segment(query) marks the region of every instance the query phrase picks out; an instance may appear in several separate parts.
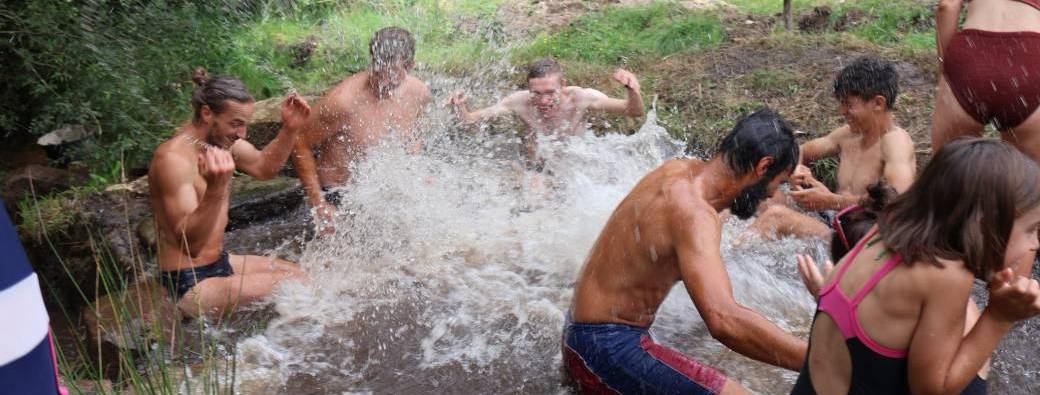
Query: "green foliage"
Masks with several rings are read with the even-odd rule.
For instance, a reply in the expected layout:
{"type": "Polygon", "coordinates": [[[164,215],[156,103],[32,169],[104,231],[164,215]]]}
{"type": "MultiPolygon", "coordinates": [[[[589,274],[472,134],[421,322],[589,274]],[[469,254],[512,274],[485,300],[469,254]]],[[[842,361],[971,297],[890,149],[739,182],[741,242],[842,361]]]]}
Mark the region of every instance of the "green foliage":
{"type": "Polygon", "coordinates": [[[107,167],[125,154],[129,162],[138,165],[146,162],[152,148],[187,115],[191,66],[202,64],[219,70],[228,51],[222,43],[227,41],[229,19],[212,17],[220,14],[220,8],[202,3],[149,1],[112,3],[103,1],[66,2],[31,1],[7,6],[0,12],[1,24],[14,34],[1,45],[12,57],[12,84],[4,86],[6,102],[4,119],[21,119],[16,125],[4,125],[18,132],[39,135],[66,125],[82,125],[94,135],[70,151],[70,158],[89,165],[107,167]]]}
{"type": "Polygon", "coordinates": [[[650,6],[640,7],[611,7],[601,11],[585,15],[557,35],[539,37],[531,47],[521,52],[521,56],[527,59],[550,56],[557,58],[603,64],[615,64],[638,63],[680,52],[695,52],[715,47],[724,41],[724,32],[718,18],[687,11],[677,5],[669,3],[659,3],[650,6]]]}
{"type": "Polygon", "coordinates": [[[492,45],[483,31],[496,32],[496,26],[485,22],[497,9],[499,1],[460,0],[456,1],[411,0],[343,2],[323,0],[296,1],[274,0],[175,1],[146,0],[115,2],[99,0],[76,1],[26,1],[0,4],[0,58],[5,68],[0,115],[0,135],[29,134],[37,136],[67,125],[83,125],[93,136],[69,149],[65,159],[85,164],[96,170],[106,170],[121,162],[131,169],[144,168],[155,146],[190,116],[191,70],[203,65],[212,75],[228,74],[240,77],[258,100],[290,91],[319,92],[340,79],[368,66],[368,40],[377,29],[395,24],[409,29],[417,36],[417,61],[442,70],[466,67],[478,61],[492,45]],[[317,49],[307,63],[297,62],[292,49],[312,36],[318,40],[317,49]],[[470,32],[463,27],[464,21],[471,21],[470,32]]]}

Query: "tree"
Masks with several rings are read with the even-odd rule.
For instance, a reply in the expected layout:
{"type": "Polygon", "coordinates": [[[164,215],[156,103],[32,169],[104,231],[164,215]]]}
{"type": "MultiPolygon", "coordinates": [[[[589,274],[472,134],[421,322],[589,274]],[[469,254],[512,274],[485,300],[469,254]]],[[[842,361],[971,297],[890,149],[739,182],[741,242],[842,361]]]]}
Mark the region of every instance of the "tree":
{"type": "Polygon", "coordinates": [[[792,0],[784,0],[783,5],[783,13],[784,23],[785,29],[790,30],[793,22],[792,17],[791,11],[792,5],[792,0]]]}

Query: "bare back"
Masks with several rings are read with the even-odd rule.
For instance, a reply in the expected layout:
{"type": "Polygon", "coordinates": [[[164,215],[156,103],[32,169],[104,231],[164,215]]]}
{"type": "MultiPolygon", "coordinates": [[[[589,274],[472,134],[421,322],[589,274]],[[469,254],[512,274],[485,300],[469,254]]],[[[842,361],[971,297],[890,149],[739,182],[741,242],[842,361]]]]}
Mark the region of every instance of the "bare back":
{"type": "Polygon", "coordinates": [[[1034,31],[1040,33],[1040,10],[1023,2],[1011,0],[973,0],[968,3],[967,15],[963,25],[964,29],[975,29],[999,32],[1034,31]]]}
{"type": "Polygon", "coordinates": [[[348,167],[350,162],[354,160],[368,148],[379,143],[394,133],[406,140],[413,139],[417,120],[430,100],[429,90],[423,82],[411,75],[389,98],[379,99],[369,85],[370,72],[366,71],[351,76],[329,91],[318,104],[318,112],[305,137],[306,143],[321,152],[317,159],[317,173],[322,186],[342,185],[349,180],[348,167]]]}
{"type": "MultiPolygon", "coordinates": [[[[681,279],[673,232],[671,226],[675,203],[671,190],[677,187],[690,187],[690,161],[674,159],[644,177],[614,211],[593,247],[579,276],[573,303],[573,318],[576,322],[591,323],[618,323],[646,327],[652,323],[658,308],[671,289],[681,279]]],[[[719,228],[719,224],[702,224],[706,228],[719,228]]],[[[700,205],[714,211],[701,200],[700,205]]],[[[702,163],[693,168],[703,168],[702,163]]],[[[692,201],[697,197],[687,196],[692,201]]],[[[699,203],[689,202],[693,206],[699,203]]]]}
{"type": "MultiPolygon", "coordinates": [[[[930,293],[936,293],[936,284],[951,282],[968,284],[967,289],[947,289],[942,291],[962,306],[967,305],[971,279],[961,264],[946,262],[942,268],[926,263],[917,263],[912,266],[902,263],[882,278],[866,295],[856,309],[857,319],[869,339],[886,348],[896,350],[908,350],[916,330],[926,307],[925,303],[930,293]]],[[[820,312],[810,333],[809,367],[814,385],[819,393],[848,393],[852,372],[852,363],[845,339],[834,320],[825,313],[820,312]]],[[[843,260],[838,265],[850,265],[840,280],[834,292],[840,292],[850,299],[866,286],[868,282],[892,256],[882,242],[866,246],[851,262],[843,260]]],[[[947,317],[949,322],[961,324],[955,327],[963,327],[965,315],[947,317]]],[[[833,270],[825,281],[828,285],[834,282],[840,270],[833,270]]]]}

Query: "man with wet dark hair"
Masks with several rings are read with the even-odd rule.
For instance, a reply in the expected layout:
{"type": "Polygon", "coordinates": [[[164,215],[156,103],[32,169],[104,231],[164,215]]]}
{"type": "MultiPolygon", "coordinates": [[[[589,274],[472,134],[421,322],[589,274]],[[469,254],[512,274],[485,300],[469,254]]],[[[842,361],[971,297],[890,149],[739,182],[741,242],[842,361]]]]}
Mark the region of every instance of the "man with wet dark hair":
{"type": "Polygon", "coordinates": [[[764,207],[753,228],[766,235],[828,238],[831,232],[830,225],[834,213],[857,203],[867,196],[867,188],[882,180],[899,192],[905,191],[913,182],[916,171],[916,161],[913,142],[909,134],[896,123],[893,114],[898,94],[898,74],[891,63],[872,57],[861,57],[840,71],[833,84],[834,97],[838,102],[838,110],[847,123],[827,135],[802,144],[800,165],[791,181],[790,203],[803,209],[820,212],[823,222],[794,210],[783,204],[770,204],[764,207]],[[807,165],[816,160],[838,156],[837,189],[834,193],[813,176],[807,165]]]}
{"type": "Polygon", "coordinates": [[[230,185],[234,171],[239,170],[258,179],[269,179],[276,176],[287,160],[303,123],[311,111],[305,100],[294,94],[285,99],[281,111],[283,127],[277,136],[261,151],[244,139],[254,108],[253,98],[239,79],[225,76],[209,77],[200,67],[192,78],[198,86],[192,95],[193,119],[179,128],[174,136],[156,148],[148,176],[151,203],[158,233],[158,256],[161,284],[171,292],[180,311],[189,316],[216,316],[269,295],[283,280],[304,278],[304,274],[295,264],[273,257],[230,254],[225,250],[223,232],[227,225],[230,185]]]}
{"type": "Polygon", "coordinates": [[[526,150],[526,160],[535,161],[536,135],[546,135],[561,137],[579,134],[587,130],[587,117],[590,111],[603,111],[637,118],[645,113],[638,78],[628,71],[621,69],[615,71],[613,78],[628,90],[627,100],[612,98],[595,89],[567,85],[562,68],[554,59],[539,59],[528,66],[528,89],[511,94],[492,106],[471,112],[466,107],[467,97],[460,91],[454,94],[449,103],[463,123],[476,123],[507,115],[516,116],[530,128],[522,137],[526,150]]]}
{"type": "Polygon", "coordinates": [[[682,281],[712,336],[731,349],[753,359],[796,371],[803,365],[807,343],[783,331],[757,313],[737,303],[720,251],[722,224],[718,212],[729,208],[742,218],[754,214],[756,204],[772,194],[797,166],[799,149],[791,130],[779,115],[768,109],[759,110],[739,123],[722,142],[718,154],[708,162],[693,159],[669,161],[645,176],[616,208],[592,248],[576,282],[572,307],[563,332],[563,360],[567,371],[584,393],[663,393],[728,394],[748,392],[741,385],[703,363],[653,342],[649,332],[659,307],[676,282],[682,281]]]}
{"type": "Polygon", "coordinates": [[[304,127],[303,133],[296,144],[293,161],[310,203],[315,209],[316,219],[324,233],[332,232],[331,220],[335,212],[334,204],[338,204],[338,192],[334,189],[344,185],[350,180],[349,165],[361,157],[368,147],[378,144],[394,134],[413,152],[421,151],[421,144],[415,135],[416,121],[425,110],[431,98],[428,88],[422,81],[410,74],[414,67],[415,40],[407,30],[396,27],[387,27],[376,32],[370,41],[371,69],[350,76],[329,90],[315,104],[316,109],[304,127]]]}

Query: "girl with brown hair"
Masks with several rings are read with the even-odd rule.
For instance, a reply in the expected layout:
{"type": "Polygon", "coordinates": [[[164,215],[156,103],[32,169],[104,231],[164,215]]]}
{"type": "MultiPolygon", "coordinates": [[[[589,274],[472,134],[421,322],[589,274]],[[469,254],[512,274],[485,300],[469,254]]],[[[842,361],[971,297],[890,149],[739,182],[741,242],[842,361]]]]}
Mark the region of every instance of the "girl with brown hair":
{"type": "Polygon", "coordinates": [[[984,392],[976,375],[1013,323],[1040,314],[1040,283],[1015,274],[1021,265],[1032,265],[1038,247],[1037,228],[1040,223],[1040,170],[1031,160],[1007,144],[986,139],[966,139],[953,142],[938,152],[912,187],[878,212],[877,222],[828,275],[819,294],[819,307],[811,330],[809,354],[792,394],[956,394],[968,388],[984,392]],[[972,281],[977,278],[990,282],[990,302],[968,334],[963,334],[972,281]]]}

